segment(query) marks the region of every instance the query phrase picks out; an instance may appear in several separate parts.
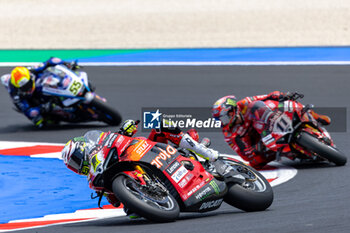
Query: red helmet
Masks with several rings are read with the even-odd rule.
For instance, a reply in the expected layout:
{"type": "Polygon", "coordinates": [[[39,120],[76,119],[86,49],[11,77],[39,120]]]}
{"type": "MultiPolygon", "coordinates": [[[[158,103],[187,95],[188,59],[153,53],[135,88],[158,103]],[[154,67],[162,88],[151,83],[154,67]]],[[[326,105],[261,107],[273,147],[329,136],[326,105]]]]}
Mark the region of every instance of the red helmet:
{"type": "Polygon", "coordinates": [[[235,96],[231,95],[229,95],[221,98],[214,103],[212,110],[212,115],[216,120],[220,120],[224,126],[232,123],[236,121],[237,115],[237,101],[235,96]]]}
{"type": "Polygon", "coordinates": [[[82,141],[74,141],[74,139],[69,141],[68,141],[61,153],[62,154],[62,158],[65,164],[69,169],[78,174],[85,175],[87,175],[89,171],[88,167],[86,163],[87,162],[85,146],[86,146],[86,143],[82,141]]]}

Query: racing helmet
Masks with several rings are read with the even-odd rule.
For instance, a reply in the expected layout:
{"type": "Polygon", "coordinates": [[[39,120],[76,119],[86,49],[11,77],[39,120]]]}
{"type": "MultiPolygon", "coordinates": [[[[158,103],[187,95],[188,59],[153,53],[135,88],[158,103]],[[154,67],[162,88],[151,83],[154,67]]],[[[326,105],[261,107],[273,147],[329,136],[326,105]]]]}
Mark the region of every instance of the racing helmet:
{"type": "Polygon", "coordinates": [[[215,102],[212,108],[212,115],[216,120],[220,120],[221,121],[223,126],[234,123],[236,121],[237,117],[237,100],[235,96],[231,95],[229,95],[221,98],[215,102]]]}
{"type": "Polygon", "coordinates": [[[10,81],[13,87],[17,89],[18,94],[23,96],[27,95],[31,95],[34,91],[35,87],[35,84],[34,79],[27,67],[16,67],[12,70],[11,74],[11,78],[10,81]]]}
{"type": "Polygon", "coordinates": [[[68,141],[61,153],[62,154],[62,158],[65,164],[69,169],[78,174],[83,175],[87,175],[89,172],[89,165],[87,157],[86,147],[86,143],[83,141],[77,141],[73,140],[68,141]]]}

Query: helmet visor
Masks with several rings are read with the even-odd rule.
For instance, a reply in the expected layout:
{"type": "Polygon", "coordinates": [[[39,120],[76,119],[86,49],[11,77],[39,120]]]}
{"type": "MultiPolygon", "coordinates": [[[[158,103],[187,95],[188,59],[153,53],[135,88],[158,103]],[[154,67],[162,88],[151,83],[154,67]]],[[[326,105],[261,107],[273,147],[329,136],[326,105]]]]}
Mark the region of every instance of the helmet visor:
{"type": "Polygon", "coordinates": [[[77,148],[71,156],[68,162],[69,166],[74,169],[78,171],[79,172],[81,171],[85,157],[85,150],[82,148],[77,148]]]}
{"type": "Polygon", "coordinates": [[[223,125],[226,125],[230,123],[231,119],[231,117],[230,116],[225,114],[226,115],[219,116],[219,120],[221,121],[223,125]]]}
{"type": "Polygon", "coordinates": [[[34,83],[32,79],[31,78],[28,82],[21,87],[18,88],[18,93],[22,95],[25,95],[32,94],[32,93],[34,89],[34,83]]]}
{"type": "Polygon", "coordinates": [[[223,125],[227,125],[231,123],[234,123],[236,120],[237,116],[235,113],[232,117],[232,113],[230,114],[225,114],[221,116],[217,117],[219,118],[217,119],[221,121],[223,125]]]}

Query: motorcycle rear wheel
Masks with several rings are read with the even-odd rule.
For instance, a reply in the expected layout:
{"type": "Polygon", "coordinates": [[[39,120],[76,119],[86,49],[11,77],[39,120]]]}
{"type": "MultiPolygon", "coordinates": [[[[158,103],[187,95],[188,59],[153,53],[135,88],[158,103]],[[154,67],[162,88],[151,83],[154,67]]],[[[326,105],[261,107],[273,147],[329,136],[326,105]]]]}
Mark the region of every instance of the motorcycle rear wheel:
{"type": "Polygon", "coordinates": [[[122,118],[118,111],[117,111],[109,106],[103,101],[95,97],[94,98],[90,103],[91,107],[93,107],[99,112],[99,116],[100,120],[101,120],[109,125],[116,126],[120,124],[122,120],[122,118]]]}
{"type": "Polygon", "coordinates": [[[169,193],[165,196],[153,195],[147,192],[143,192],[143,187],[137,182],[131,178],[127,176],[123,175],[118,175],[113,182],[112,186],[114,194],[128,209],[151,221],[158,222],[168,222],[176,220],[179,216],[180,210],[179,206],[174,197],[169,193]]]}
{"type": "Polygon", "coordinates": [[[264,176],[263,176],[257,171],[253,168],[244,164],[245,163],[235,161],[229,158],[223,158],[226,164],[230,164],[236,170],[240,170],[245,173],[244,176],[250,175],[253,179],[248,179],[242,184],[233,183],[228,183],[228,191],[224,198],[225,202],[235,207],[248,212],[257,211],[262,211],[268,208],[272,204],[273,200],[273,191],[271,186],[264,176]]]}
{"type": "Polygon", "coordinates": [[[327,145],[315,137],[310,134],[303,132],[301,132],[297,138],[295,142],[304,148],[305,148],[315,153],[321,157],[326,159],[331,162],[332,162],[338,166],[342,166],[346,164],[347,160],[347,157],[341,152],[337,149],[329,145],[327,145]]]}

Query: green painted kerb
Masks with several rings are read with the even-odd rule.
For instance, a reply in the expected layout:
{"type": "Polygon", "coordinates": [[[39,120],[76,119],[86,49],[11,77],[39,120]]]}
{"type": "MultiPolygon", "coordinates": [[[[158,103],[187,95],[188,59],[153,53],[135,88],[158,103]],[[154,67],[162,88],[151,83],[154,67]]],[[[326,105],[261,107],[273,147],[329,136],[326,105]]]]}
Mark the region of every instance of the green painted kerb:
{"type": "Polygon", "coordinates": [[[52,57],[58,57],[65,60],[74,59],[94,57],[112,55],[118,54],[135,53],[141,52],[146,50],[137,49],[123,50],[106,50],[103,49],[99,50],[0,50],[0,62],[41,62],[46,60],[52,57]]]}

